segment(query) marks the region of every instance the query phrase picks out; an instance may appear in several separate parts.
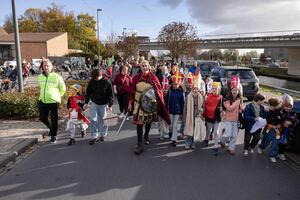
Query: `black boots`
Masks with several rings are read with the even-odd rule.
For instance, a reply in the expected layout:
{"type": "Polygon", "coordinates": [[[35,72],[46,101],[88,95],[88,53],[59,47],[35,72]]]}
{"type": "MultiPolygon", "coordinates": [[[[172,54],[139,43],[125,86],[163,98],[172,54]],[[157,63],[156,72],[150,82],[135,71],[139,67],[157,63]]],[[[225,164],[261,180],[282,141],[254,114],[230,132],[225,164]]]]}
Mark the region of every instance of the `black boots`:
{"type": "Polygon", "coordinates": [[[68,143],[68,145],[73,145],[75,143],[75,139],[71,138],[70,139],[68,143]]]}
{"type": "Polygon", "coordinates": [[[143,145],[142,144],[138,144],[135,150],[134,151],[134,152],[136,155],[140,155],[144,150],[143,145]]]}

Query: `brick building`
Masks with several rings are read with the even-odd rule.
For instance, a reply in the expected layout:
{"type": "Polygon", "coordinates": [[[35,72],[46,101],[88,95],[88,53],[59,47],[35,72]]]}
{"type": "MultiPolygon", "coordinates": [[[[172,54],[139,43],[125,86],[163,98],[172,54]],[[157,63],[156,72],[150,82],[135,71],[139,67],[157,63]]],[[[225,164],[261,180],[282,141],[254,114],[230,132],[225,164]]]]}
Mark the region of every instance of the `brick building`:
{"type": "MultiPolygon", "coordinates": [[[[20,40],[21,54],[22,60],[25,59],[30,62],[34,58],[48,57],[51,56],[64,56],[69,53],[68,46],[68,37],[66,32],[39,32],[33,33],[27,32],[25,33],[20,33],[20,40]]],[[[10,60],[15,59],[14,33],[8,34],[2,29],[0,29],[0,59],[5,60],[10,60]]]]}

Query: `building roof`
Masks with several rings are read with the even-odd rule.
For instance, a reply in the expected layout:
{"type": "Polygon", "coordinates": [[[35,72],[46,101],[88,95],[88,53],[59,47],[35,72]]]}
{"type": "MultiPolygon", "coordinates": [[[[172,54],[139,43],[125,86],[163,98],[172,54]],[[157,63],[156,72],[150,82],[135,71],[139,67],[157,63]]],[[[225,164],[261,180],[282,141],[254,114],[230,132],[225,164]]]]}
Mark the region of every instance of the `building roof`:
{"type": "Polygon", "coordinates": [[[5,35],[9,34],[5,31],[5,29],[4,28],[0,27],[0,36],[5,35]]]}
{"type": "MultiPolygon", "coordinates": [[[[66,32],[29,32],[23,32],[25,33],[20,33],[20,42],[45,42],[49,40],[59,36],[65,34],[66,32]]],[[[10,34],[4,35],[0,35],[0,42],[14,42],[14,34],[12,33],[10,34]]]]}

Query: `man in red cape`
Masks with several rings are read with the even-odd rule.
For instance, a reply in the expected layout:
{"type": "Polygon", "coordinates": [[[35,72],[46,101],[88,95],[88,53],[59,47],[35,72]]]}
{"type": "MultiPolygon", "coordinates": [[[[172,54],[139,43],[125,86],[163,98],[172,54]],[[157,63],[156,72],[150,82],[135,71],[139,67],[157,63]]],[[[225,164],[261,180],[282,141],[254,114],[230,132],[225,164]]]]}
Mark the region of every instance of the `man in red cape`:
{"type": "Polygon", "coordinates": [[[137,137],[138,141],[137,146],[135,150],[135,154],[139,155],[143,152],[144,148],[143,147],[143,125],[145,125],[144,144],[149,145],[149,133],[151,126],[152,121],[157,121],[157,114],[170,125],[170,118],[166,108],[160,83],[158,79],[150,70],[150,66],[147,60],[143,60],[140,65],[142,72],[138,74],[133,78],[132,85],[132,90],[131,94],[129,98],[129,105],[128,110],[133,112],[133,123],[137,125],[137,137]],[[157,110],[153,112],[145,112],[141,107],[140,100],[143,94],[150,89],[154,89],[156,96],[157,110]]]}

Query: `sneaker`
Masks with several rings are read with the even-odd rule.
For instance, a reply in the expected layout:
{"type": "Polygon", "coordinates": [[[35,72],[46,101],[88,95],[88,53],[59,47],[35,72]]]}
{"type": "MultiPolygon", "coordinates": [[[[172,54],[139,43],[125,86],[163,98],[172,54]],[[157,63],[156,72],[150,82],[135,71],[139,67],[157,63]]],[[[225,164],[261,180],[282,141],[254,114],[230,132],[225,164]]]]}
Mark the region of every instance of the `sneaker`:
{"type": "Polygon", "coordinates": [[[183,138],[182,134],[179,133],[178,137],[177,135],[177,140],[183,140],[183,138]]]}
{"type": "Polygon", "coordinates": [[[73,145],[75,143],[75,139],[71,138],[70,139],[68,143],[68,145],[73,145]]]}
{"type": "Polygon", "coordinates": [[[228,150],[230,149],[227,150],[229,154],[233,156],[234,154],[235,156],[235,151],[233,150],[228,150]]]}
{"type": "Polygon", "coordinates": [[[254,149],[250,148],[249,152],[250,154],[254,154],[254,149]]]}
{"type": "Polygon", "coordinates": [[[144,138],[144,143],[145,145],[149,145],[150,143],[149,138],[144,138]]]}
{"type": "Polygon", "coordinates": [[[57,140],[55,136],[51,136],[51,138],[50,142],[53,144],[57,142],[57,140]]]}
{"type": "Polygon", "coordinates": [[[176,141],[172,141],[172,146],[175,147],[176,147],[176,141]]]}
{"type": "Polygon", "coordinates": [[[276,163],[277,161],[275,157],[270,157],[270,161],[273,163],[276,163]]]}
{"type": "Polygon", "coordinates": [[[208,147],[208,140],[204,140],[203,143],[204,147],[208,147]]]}
{"type": "Polygon", "coordinates": [[[165,138],[163,139],[168,139],[170,137],[167,135],[162,136],[165,138]]]}
{"type": "Polygon", "coordinates": [[[285,161],[287,160],[285,154],[279,154],[278,157],[280,160],[285,161]]]}
{"type": "Polygon", "coordinates": [[[221,148],[225,148],[225,144],[221,142],[220,143],[221,148]]]}
{"type": "Polygon", "coordinates": [[[133,116],[128,116],[126,120],[130,120],[133,119],[133,116]]]}
{"type": "Polygon", "coordinates": [[[121,119],[125,117],[125,114],[122,112],[119,116],[120,120],[121,119]]]}
{"type": "Polygon", "coordinates": [[[186,144],[185,145],[185,149],[188,150],[190,149],[190,145],[186,144]]]}
{"type": "Polygon", "coordinates": [[[136,155],[140,155],[144,150],[143,146],[142,145],[138,145],[134,151],[134,152],[136,155]]]}
{"type": "Polygon", "coordinates": [[[91,139],[89,143],[89,145],[93,145],[99,141],[99,138],[93,138],[95,139],[91,139]]]}
{"type": "Polygon", "coordinates": [[[218,155],[218,150],[219,149],[215,148],[213,150],[213,155],[216,156],[218,155]]]}
{"type": "Polygon", "coordinates": [[[104,137],[102,135],[99,139],[100,141],[104,141],[104,137]]]}
{"type": "Polygon", "coordinates": [[[160,138],[160,141],[163,141],[164,139],[164,137],[162,135],[160,138]]]}
{"type": "Polygon", "coordinates": [[[197,145],[194,144],[190,145],[191,150],[192,149],[195,149],[197,147],[195,146],[197,145]]]}
{"type": "Polygon", "coordinates": [[[262,154],[263,151],[259,146],[257,150],[258,154],[262,154]]]}
{"type": "Polygon", "coordinates": [[[249,155],[248,150],[244,150],[243,156],[248,156],[249,155]]]}

